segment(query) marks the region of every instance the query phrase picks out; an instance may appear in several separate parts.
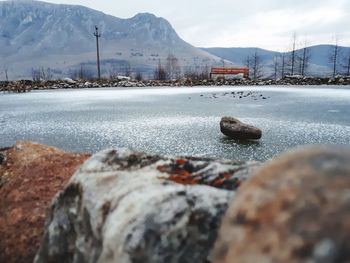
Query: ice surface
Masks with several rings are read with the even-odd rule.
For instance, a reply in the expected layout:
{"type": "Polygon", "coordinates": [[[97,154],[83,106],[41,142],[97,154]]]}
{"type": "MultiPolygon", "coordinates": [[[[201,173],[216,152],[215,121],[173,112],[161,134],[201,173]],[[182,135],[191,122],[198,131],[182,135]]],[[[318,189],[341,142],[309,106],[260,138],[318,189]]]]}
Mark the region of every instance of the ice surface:
{"type": "Polygon", "coordinates": [[[296,146],[308,144],[337,144],[350,145],[350,113],[350,89],[294,88],[243,88],[247,90],[260,92],[270,99],[254,101],[250,98],[236,99],[221,97],[212,99],[199,95],[242,90],[242,88],[165,88],[162,89],[146,89],[120,90],[116,89],[37,92],[18,95],[8,94],[0,96],[0,146],[7,146],[19,139],[28,139],[57,146],[68,150],[93,152],[110,147],[124,147],[136,150],[173,155],[189,155],[249,160],[266,160],[285,150],[296,146]],[[226,115],[233,116],[245,122],[253,124],[263,130],[263,138],[257,142],[239,142],[227,138],[220,133],[219,126],[220,118],[226,115]]]}

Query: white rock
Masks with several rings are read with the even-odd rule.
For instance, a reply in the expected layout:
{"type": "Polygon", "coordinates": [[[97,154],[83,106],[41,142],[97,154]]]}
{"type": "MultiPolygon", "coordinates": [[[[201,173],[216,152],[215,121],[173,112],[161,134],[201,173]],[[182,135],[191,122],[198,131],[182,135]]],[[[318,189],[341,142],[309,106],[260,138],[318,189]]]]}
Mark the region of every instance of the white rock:
{"type": "Polygon", "coordinates": [[[68,78],[64,78],[63,80],[68,83],[73,84],[77,83],[75,82],[77,81],[72,80],[74,79],[68,78]]]}
{"type": "Polygon", "coordinates": [[[117,79],[120,81],[129,81],[132,79],[130,77],[124,76],[117,76],[117,79]]]}
{"type": "Polygon", "coordinates": [[[243,163],[231,162],[214,162],[206,160],[187,160],[185,165],[182,159],[179,165],[177,158],[165,158],[132,152],[125,150],[107,150],[93,156],[76,172],[65,189],[58,195],[53,203],[49,218],[46,223],[45,232],[41,247],[34,262],[116,262],[120,263],[139,262],[210,262],[212,249],[222,217],[234,192],[203,185],[189,185],[179,184],[168,178],[179,169],[186,169],[191,170],[191,175],[196,176],[206,182],[220,178],[222,173],[231,173],[233,182],[237,179],[242,179],[248,175],[242,172],[251,166],[243,163]],[[239,178],[234,178],[237,171],[241,171],[239,178]]]}

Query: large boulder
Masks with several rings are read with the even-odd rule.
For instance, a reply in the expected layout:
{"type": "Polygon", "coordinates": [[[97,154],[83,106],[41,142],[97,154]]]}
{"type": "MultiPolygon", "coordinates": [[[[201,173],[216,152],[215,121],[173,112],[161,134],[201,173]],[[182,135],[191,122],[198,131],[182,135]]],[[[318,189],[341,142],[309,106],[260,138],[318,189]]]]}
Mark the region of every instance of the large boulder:
{"type": "Polygon", "coordinates": [[[234,191],[260,164],[253,162],[248,163],[229,161],[219,162],[205,159],[185,158],[170,158],[151,155],[124,150],[107,150],[93,156],[77,171],[63,191],[59,193],[54,201],[46,223],[45,232],[41,247],[34,262],[116,262],[120,263],[139,262],[185,262],[211,262],[211,253],[222,217],[226,210],[229,202],[234,195],[234,191]]]}
{"type": "Polygon", "coordinates": [[[257,140],[261,138],[262,136],[262,131],[254,126],[243,123],[237,119],[230,117],[224,117],[221,119],[220,126],[221,132],[225,135],[233,139],[242,140],[257,140]]]}
{"type": "Polygon", "coordinates": [[[256,173],[254,177],[246,181],[238,191],[224,218],[216,245],[215,252],[215,263],[221,263],[235,262],[240,263],[263,262],[269,263],[276,262],[301,263],[341,263],[350,262],[350,151],[329,147],[314,147],[302,150],[298,150],[282,156],[272,161],[256,173]]]}

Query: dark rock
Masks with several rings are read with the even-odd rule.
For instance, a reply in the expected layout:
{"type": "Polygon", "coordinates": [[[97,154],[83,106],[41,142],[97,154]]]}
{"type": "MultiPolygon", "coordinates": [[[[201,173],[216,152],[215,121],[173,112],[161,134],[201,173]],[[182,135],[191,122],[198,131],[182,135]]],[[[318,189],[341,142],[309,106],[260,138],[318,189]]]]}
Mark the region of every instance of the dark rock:
{"type": "Polygon", "coordinates": [[[220,126],[221,132],[225,135],[233,139],[244,140],[257,140],[261,138],[262,136],[262,131],[259,129],[251,125],[245,124],[240,121],[237,119],[230,117],[224,117],[221,119],[220,126]]]}
{"type": "Polygon", "coordinates": [[[341,263],[350,262],[350,151],[331,147],[313,147],[302,150],[298,150],[282,156],[270,162],[257,172],[255,176],[243,184],[239,189],[224,218],[216,245],[214,255],[216,263],[226,263],[230,262],[243,263],[259,262],[318,263],[341,263]]]}
{"type": "Polygon", "coordinates": [[[224,189],[234,189],[251,173],[250,168],[256,167],[258,163],[246,163],[229,161],[219,162],[211,160],[191,158],[168,158],[143,154],[125,150],[107,150],[93,156],[76,172],[63,192],[54,200],[51,211],[46,223],[45,232],[41,247],[34,262],[116,262],[120,263],[135,262],[211,262],[211,252],[221,220],[234,193],[224,189]]]}

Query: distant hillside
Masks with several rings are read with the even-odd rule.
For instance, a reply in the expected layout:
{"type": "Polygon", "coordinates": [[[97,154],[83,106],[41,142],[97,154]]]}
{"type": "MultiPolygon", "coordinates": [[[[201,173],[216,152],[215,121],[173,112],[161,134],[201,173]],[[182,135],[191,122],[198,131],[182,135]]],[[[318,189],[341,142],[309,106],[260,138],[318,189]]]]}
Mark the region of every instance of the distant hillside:
{"type": "MultiPolygon", "coordinates": [[[[272,73],[273,67],[273,62],[275,57],[281,57],[282,53],[277,52],[258,48],[203,48],[203,50],[208,52],[216,56],[223,58],[232,62],[236,65],[240,66],[244,65],[245,61],[249,55],[250,57],[257,51],[258,55],[261,57],[263,66],[265,71],[265,75],[267,76],[272,73]]],[[[308,70],[307,69],[307,74],[312,75],[330,75],[332,71],[332,65],[329,61],[330,54],[334,47],[333,45],[317,45],[308,47],[310,58],[310,66],[308,70]]],[[[345,59],[345,57],[349,57],[350,51],[350,47],[340,47],[340,51],[341,53],[339,57],[340,61],[345,59]]],[[[302,49],[296,51],[297,56],[302,56],[302,49]]],[[[291,53],[287,52],[285,57],[290,57],[291,53]]],[[[343,70],[339,64],[339,73],[345,70],[343,70]]]]}
{"type": "Polygon", "coordinates": [[[242,66],[247,57],[253,55],[256,50],[264,61],[267,61],[272,60],[275,55],[280,54],[277,52],[271,51],[263,49],[257,48],[217,48],[213,47],[215,48],[203,48],[203,51],[204,50],[219,57],[226,59],[232,62],[236,65],[238,66],[242,66]]]}
{"type": "Polygon", "coordinates": [[[0,72],[7,67],[10,77],[15,78],[29,77],[32,68],[47,67],[52,68],[55,74],[64,76],[71,68],[79,68],[81,63],[87,67],[94,65],[96,54],[95,40],[92,34],[93,25],[98,25],[102,31],[101,46],[101,57],[103,61],[103,72],[106,76],[110,70],[116,70],[129,64],[134,68],[152,69],[160,61],[164,62],[168,54],[174,54],[179,60],[180,65],[190,67],[217,64],[220,59],[206,52],[187,43],[180,38],[167,20],[148,13],[139,14],[129,19],[121,19],[81,6],[48,4],[44,2],[18,0],[20,1],[8,1],[0,2],[0,72]]]}

